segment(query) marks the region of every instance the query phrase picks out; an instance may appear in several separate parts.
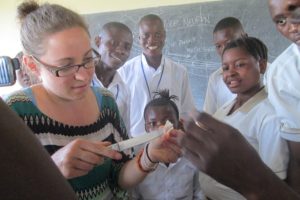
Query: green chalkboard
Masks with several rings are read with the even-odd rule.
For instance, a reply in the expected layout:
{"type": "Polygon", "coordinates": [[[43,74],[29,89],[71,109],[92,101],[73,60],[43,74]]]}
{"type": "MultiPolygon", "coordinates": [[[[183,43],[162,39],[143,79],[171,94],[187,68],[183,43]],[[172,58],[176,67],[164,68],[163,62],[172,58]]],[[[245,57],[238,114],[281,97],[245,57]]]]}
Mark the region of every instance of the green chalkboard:
{"type": "Polygon", "coordinates": [[[220,66],[220,60],[215,51],[212,39],[212,32],[215,25],[219,20],[225,17],[232,16],[240,19],[247,33],[251,36],[257,37],[266,43],[269,49],[269,62],[272,62],[290,43],[281,36],[276,30],[270,16],[267,4],[267,0],[223,0],[221,1],[209,2],[176,6],[171,6],[151,8],[134,10],[117,12],[97,13],[84,16],[88,22],[92,38],[98,34],[103,24],[112,21],[118,21],[126,24],[132,29],[135,38],[131,56],[131,58],[141,53],[138,41],[138,30],[137,23],[142,16],[152,13],[159,15],[164,21],[167,34],[167,38],[164,51],[167,56],[187,67],[193,94],[198,108],[202,109],[208,78],[210,74],[220,66]]]}

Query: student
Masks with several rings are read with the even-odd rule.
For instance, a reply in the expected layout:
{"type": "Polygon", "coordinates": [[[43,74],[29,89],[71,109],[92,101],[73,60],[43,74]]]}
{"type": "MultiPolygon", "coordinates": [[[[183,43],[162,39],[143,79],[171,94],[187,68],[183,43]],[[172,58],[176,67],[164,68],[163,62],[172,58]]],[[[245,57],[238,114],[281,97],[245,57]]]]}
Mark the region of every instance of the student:
{"type": "Polygon", "coordinates": [[[21,50],[16,56],[18,59],[20,65],[20,69],[16,71],[16,78],[19,85],[23,88],[29,87],[40,82],[39,78],[34,75],[34,74],[30,72],[30,70],[26,68],[26,67],[23,63],[23,53],[21,50]]]}
{"type": "Polygon", "coordinates": [[[300,92],[299,88],[300,82],[300,51],[299,53],[300,42],[299,38],[300,30],[299,15],[300,1],[296,0],[269,0],[269,7],[272,19],[275,24],[278,31],[285,37],[293,42],[283,53],[276,58],[267,71],[266,75],[266,80],[268,92],[268,98],[276,110],[277,115],[282,117],[281,125],[282,129],[282,137],[288,141],[290,152],[290,159],[287,182],[294,190],[300,193],[300,116],[300,92]]]}
{"type": "MultiPolygon", "coordinates": [[[[207,87],[203,110],[210,114],[214,114],[218,108],[230,100],[234,99],[236,95],[231,92],[224,83],[222,75],[222,69],[221,67],[210,75],[207,87]]],[[[227,17],[220,20],[216,25],[213,31],[213,41],[216,48],[217,54],[221,57],[225,45],[231,41],[240,37],[247,36],[247,34],[245,33],[241,23],[239,20],[233,17],[227,17]]]]}
{"type": "Polygon", "coordinates": [[[19,52],[16,56],[16,57],[18,60],[20,64],[20,69],[16,70],[16,80],[19,85],[23,88],[29,87],[31,86],[31,82],[30,77],[26,71],[22,62],[23,58],[23,52],[19,52]]]}
{"type": "Polygon", "coordinates": [[[184,149],[184,156],[203,172],[204,172],[215,179],[219,182],[230,187],[237,191],[249,200],[281,200],[285,199],[292,200],[299,200],[300,198],[294,191],[289,188],[285,182],[279,179],[263,162],[254,148],[247,141],[238,130],[227,124],[221,122],[206,113],[195,113],[193,118],[183,120],[185,133],[180,142],[184,149]]]}
{"type": "Polygon", "coordinates": [[[117,70],[124,64],[129,57],[133,41],[132,31],[124,24],[117,22],[109,22],[103,26],[101,31],[99,35],[95,39],[95,43],[98,48],[98,51],[101,56],[101,61],[96,64],[94,77],[92,81],[92,86],[98,86],[107,88],[114,96],[119,109],[120,114],[125,124],[128,133],[130,133],[130,93],[129,89],[120,76],[117,70]]]}
{"type": "MultiPolygon", "coordinates": [[[[266,164],[277,176],[283,180],[286,178],[286,174],[288,161],[288,150],[286,142],[280,136],[280,118],[277,117],[274,109],[268,100],[266,91],[260,82],[260,73],[266,69],[267,62],[264,58],[267,53],[265,45],[258,39],[251,37],[245,37],[233,41],[227,44],[223,52],[222,58],[223,80],[231,92],[237,94],[236,99],[223,105],[222,107],[218,109],[214,115],[215,118],[225,122],[236,128],[256,150],[261,158],[266,164]]],[[[205,194],[209,197],[216,200],[219,199],[225,200],[238,199],[244,199],[241,195],[208,177],[201,178],[200,173],[200,183],[205,194]]],[[[227,159],[225,153],[223,158],[227,159]]]]}
{"type": "MultiPolygon", "coordinates": [[[[181,157],[177,162],[172,164],[168,163],[160,163],[157,168],[157,170],[149,175],[139,184],[134,189],[132,195],[132,199],[151,199],[155,200],[182,199],[188,200],[197,199],[205,199],[200,189],[198,169],[193,166],[187,159],[181,157]]],[[[179,112],[174,100],[177,100],[177,97],[173,95],[170,96],[168,90],[162,90],[157,92],[154,99],[147,104],[144,110],[145,128],[147,132],[157,130],[161,126],[165,125],[167,120],[171,122],[177,130],[179,127],[179,112]]]]}
{"type": "Polygon", "coordinates": [[[162,54],[162,50],[164,46],[166,35],[162,19],[158,15],[150,14],[141,18],[139,22],[139,41],[142,48],[143,54],[136,57],[130,60],[119,70],[120,74],[124,81],[129,86],[131,93],[131,110],[130,114],[131,126],[131,135],[135,137],[144,132],[144,120],[142,111],[146,105],[153,97],[153,92],[157,91],[161,88],[169,89],[170,93],[178,96],[179,100],[176,104],[179,110],[180,116],[182,116],[188,113],[195,108],[190,88],[187,71],[184,66],[175,63],[162,54]]]}
{"type": "Polygon", "coordinates": [[[120,119],[117,106],[111,93],[104,89],[90,87],[95,68],[94,63],[99,61],[99,57],[91,47],[89,33],[85,23],[80,15],[59,5],[47,3],[40,5],[33,1],[21,3],[17,11],[21,22],[21,40],[24,50],[23,63],[42,78],[42,83],[19,91],[9,96],[6,101],[10,108],[14,110],[33,132],[48,152],[61,173],[70,183],[79,199],[111,199],[117,195],[123,195],[122,190],[132,187],[141,181],[151,171],[155,170],[158,162],[175,162],[181,153],[176,141],[177,136],[171,131],[167,137],[161,137],[150,142],[147,149],[140,151],[137,157],[129,160],[130,151],[118,152],[107,147],[111,144],[128,138],[126,129],[120,119]]]}

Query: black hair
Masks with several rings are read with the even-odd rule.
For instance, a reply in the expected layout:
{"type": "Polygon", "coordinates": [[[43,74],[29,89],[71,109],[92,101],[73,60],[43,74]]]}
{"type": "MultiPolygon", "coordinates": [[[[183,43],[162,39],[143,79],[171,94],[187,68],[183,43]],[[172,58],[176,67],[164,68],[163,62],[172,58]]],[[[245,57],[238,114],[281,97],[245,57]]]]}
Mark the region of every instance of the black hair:
{"type": "Polygon", "coordinates": [[[177,119],[179,119],[179,111],[176,104],[175,104],[174,100],[178,100],[178,97],[175,95],[171,95],[170,97],[169,90],[167,89],[163,89],[165,90],[160,90],[156,92],[154,92],[154,98],[149,102],[148,103],[145,107],[144,112],[144,117],[145,119],[145,114],[148,108],[155,106],[165,106],[170,105],[175,111],[177,119]]]}
{"type": "Polygon", "coordinates": [[[163,20],[157,15],[153,14],[149,14],[144,16],[139,20],[139,27],[143,21],[151,20],[155,21],[153,20],[158,20],[161,24],[163,28],[164,26],[163,20]]]}
{"type": "Polygon", "coordinates": [[[241,48],[248,52],[251,55],[257,60],[263,59],[267,61],[268,59],[268,50],[265,44],[260,40],[254,37],[242,37],[244,38],[239,38],[228,43],[225,47],[223,51],[222,56],[223,56],[225,51],[229,49],[236,48],[241,48]]]}
{"type": "Polygon", "coordinates": [[[232,28],[236,30],[241,30],[243,33],[244,31],[243,27],[241,23],[237,18],[231,17],[227,17],[222,19],[215,25],[213,32],[214,33],[221,30],[228,28],[232,28]]]}
{"type": "Polygon", "coordinates": [[[132,32],[128,26],[122,23],[118,22],[109,22],[105,24],[102,27],[100,34],[101,35],[108,31],[112,28],[115,28],[119,30],[126,31],[132,35],[132,32]]]}

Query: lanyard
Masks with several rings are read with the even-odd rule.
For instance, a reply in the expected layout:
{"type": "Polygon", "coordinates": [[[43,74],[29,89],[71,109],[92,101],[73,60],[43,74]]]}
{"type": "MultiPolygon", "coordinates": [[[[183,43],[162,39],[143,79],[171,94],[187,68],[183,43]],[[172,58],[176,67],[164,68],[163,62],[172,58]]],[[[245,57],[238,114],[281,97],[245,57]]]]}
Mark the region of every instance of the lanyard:
{"type": "Polygon", "coordinates": [[[117,91],[115,96],[115,100],[117,100],[119,93],[119,85],[117,83],[117,91]]]}
{"type": "MultiPolygon", "coordinates": [[[[144,78],[147,88],[149,97],[151,98],[149,99],[152,99],[151,96],[150,88],[146,77],[143,64],[142,59],[141,60],[141,66],[144,78]]],[[[162,67],[162,71],[157,85],[156,90],[157,91],[161,82],[164,71],[165,64],[165,60],[164,59],[164,63],[162,67]]]]}

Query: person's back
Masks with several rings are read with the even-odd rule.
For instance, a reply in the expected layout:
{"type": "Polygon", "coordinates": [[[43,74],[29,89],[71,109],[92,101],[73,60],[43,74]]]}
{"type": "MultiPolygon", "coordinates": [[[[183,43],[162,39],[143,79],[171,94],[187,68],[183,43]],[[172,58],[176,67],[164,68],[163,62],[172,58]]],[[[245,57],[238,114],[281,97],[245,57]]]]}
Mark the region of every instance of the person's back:
{"type": "Polygon", "coordinates": [[[165,29],[162,20],[156,15],[146,15],[139,21],[139,39],[143,52],[144,53],[128,61],[119,71],[121,76],[126,84],[129,86],[131,94],[131,110],[130,114],[131,126],[131,136],[135,137],[144,132],[144,124],[143,113],[141,112],[149,101],[153,98],[153,92],[157,91],[162,88],[166,88],[170,90],[171,93],[179,97],[179,101],[176,103],[180,113],[180,115],[184,115],[195,108],[193,99],[190,88],[187,71],[185,67],[176,63],[162,55],[162,51],[165,40],[165,29]]]}
{"type": "MultiPolygon", "coordinates": [[[[207,89],[203,109],[206,112],[210,114],[214,114],[216,110],[227,102],[235,98],[236,95],[231,92],[224,83],[222,75],[222,71],[221,67],[210,75],[207,87],[207,89]]],[[[239,20],[233,17],[226,17],[219,21],[216,25],[213,31],[213,39],[216,50],[219,56],[221,56],[225,45],[231,41],[240,37],[247,36],[243,29],[242,25],[239,20]]]]}
{"type": "MultiPolygon", "coordinates": [[[[186,158],[182,158],[175,163],[160,163],[155,171],[150,174],[139,184],[132,190],[132,199],[149,199],[158,200],[181,199],[187,200],[198,199],[205,199],[200,189],[198,170],[186,158]],[[180,180],[177,179],[180,175],[180,180]]],[[[165,124],[167,120],[173,124],[173,128],[177,129],[180,128],[179,119],[179,112],[174,100],[176,100],[177,96],[169,95],[169,90],[163,90],[158,93],[158,98],[157,96],[147,104],[144,111],[145,125],[146,130],[149,134],[165,124]]]]}
{"type": "Polygon", "coordinates": [[[131,49],[133,41],[133,37],[131,31],[126,25],[119,22],[110,22],[103,25],[102,29],[99,35],[95,39],[95,43],[98,48],[98,51],[101,56],[101,61],[95,65],[95,74],[92,81],[92,86],[98,86],[107,88],[114,96],[118,106],[120,114],[125,124],[128,133],[130,133],[130,92],[128,86],[124,82],[120,76],[117,70],[126,62],[130,54],[131,49]]]}

